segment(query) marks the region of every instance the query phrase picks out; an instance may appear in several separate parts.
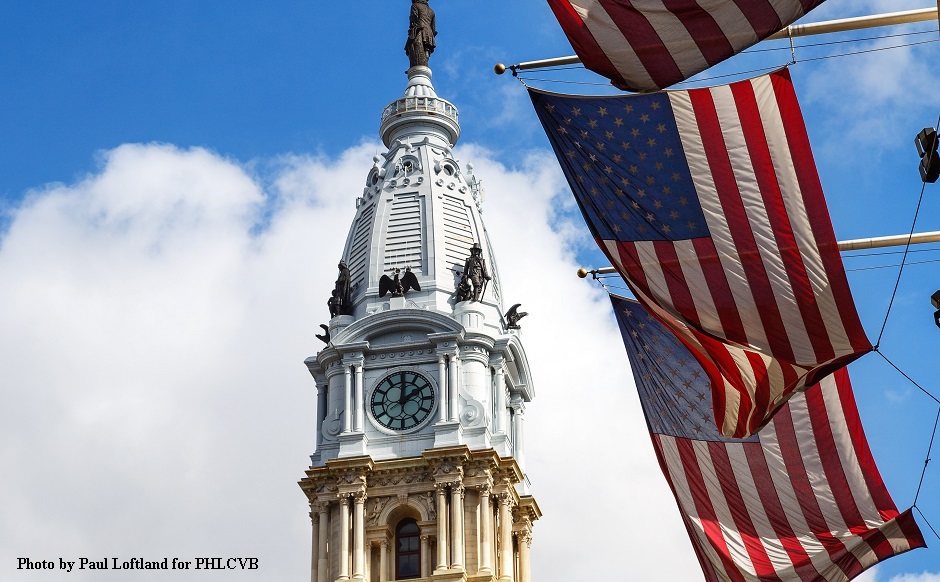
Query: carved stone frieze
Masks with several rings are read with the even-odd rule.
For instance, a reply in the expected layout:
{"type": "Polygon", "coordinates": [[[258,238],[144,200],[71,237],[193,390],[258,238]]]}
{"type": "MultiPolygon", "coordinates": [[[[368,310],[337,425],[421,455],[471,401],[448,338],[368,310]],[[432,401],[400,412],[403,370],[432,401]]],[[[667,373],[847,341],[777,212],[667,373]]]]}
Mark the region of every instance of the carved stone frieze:
{"type": "Polygon", "coordinates": [[[338,488],[334,484],[328,483],[322,483],[317,486],[316,491],[317,494],[322,494],[335,493],[338,488]]]}
{"type": "Polygon", "coordinates": [[[451,460],[444,460],[436,465],[434,471],[434,478],[437,480],[447,479],[458,480],[462,479],[463,475],[463,467],[459,464],[451,460]]]}
{"type": "Polygon", "coordinates": [[[349,473],[341,474],[337,477],[336,481],[338,485],[359,485],[365,488],[367,483],[366,476],[360,473],[350,472],[349,473]]]}
{"type": "Polygon", "coordinates": [[[403,472],[404,471],[388,474],[384,474],[373,477],[370,484],[372,486],[392,486],[404,484],[409,484],[429,482],[432,478],[431,474],[425,471],[413,471],[403,472]]]}

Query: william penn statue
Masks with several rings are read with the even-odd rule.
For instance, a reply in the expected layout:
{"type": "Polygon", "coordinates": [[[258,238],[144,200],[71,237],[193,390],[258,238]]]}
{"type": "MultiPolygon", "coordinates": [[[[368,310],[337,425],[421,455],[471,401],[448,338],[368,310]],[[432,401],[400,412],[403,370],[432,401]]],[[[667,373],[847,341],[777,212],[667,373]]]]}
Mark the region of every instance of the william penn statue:
{"type": "Polygon", "coordinates": [[[411,67],[428,65],[429,57],[435,48],[435,37],[437,33],[435,22],[435,14],[428,4],[428,0],[412,0],[408,37],[404,50],[408,55],[411,67]]]}

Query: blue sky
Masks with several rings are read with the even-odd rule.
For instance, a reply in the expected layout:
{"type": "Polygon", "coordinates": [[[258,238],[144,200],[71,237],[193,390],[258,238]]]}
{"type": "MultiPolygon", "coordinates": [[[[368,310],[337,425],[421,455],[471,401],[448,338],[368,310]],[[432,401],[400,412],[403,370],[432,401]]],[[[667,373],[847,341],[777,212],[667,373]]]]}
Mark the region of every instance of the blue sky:
{"type": "MultiPolygon", "coordinates": [[[[11,358],[0,372],[0,459],[15,470],[0,479],[0,494],[12,503],[0,525],[0,576],[5,579],[18,555],[54,556],[230,553],[261,554],[269,568],[250,580],[292,579],[306,568],[306,508],[297,486],[313,443],[313,385],[300,362],[317,348],[315,334],[358,193],[376,151],[380,110],[403,91],[408,1],[319,2],[76,2],[15,0],[0,5],[0,302],[0,345],[11,358]],[[243,487],[222,486],[231,470],[243,487]]],[[[695,579],[695,563],[648,447],[634,394],[605,384],[629,383],[626,359],[598,287],[573,277],[576,266],[604,266],[568,196],[523,87],[509,76],[494,76],[491,66],[572,53],[543,1],[434,0],[440,44],[431,61],[437,93],[460,107],[462,162],[472,161],[488,192],[485,219],[497,246],[503,279],[531,309],[526,340],[540,392],[530,409],[530,473],[546,518],[535,527],[536,580],[564,580],[564,567],[590,567],[620,544],[599,541],[566,565],[558,560],[571,527],[642,539],[603,522],[612,515],[651,528],[657,548],[635,558],[633,575],[695,579]],[[553,379],[567,374],[591,386],[572,419],[568,394],[553,379]],[[617,511],[577,510],[586,489],[608,495],[617,511]],[[602,479],[571,467],[588,453],[608,473],[602,479]],[[612,380],[595,383],[585,362],[611,367],[612,380]]],[[[921,187],[912,137],[940,115],[937,43],[830,59],[808,60],[837,53],[936,39],[937,33],[797,49],[793,75],[839,240],[908,232],[921,187]]],[[[937,407],[873,353],[850,367],[869,440],[896,503],[905,508],[913,501],[937,407]]],[[[940,394],[937,340],[929,297],[940,285],[937,263],[926,262],[906,269],[882,342],[883,353],[935,395],[940,394]]],[[[845,258],[858,309],[871,339],[877,338],[897,274],[898,255],[845,258]]],[[[829,0],[805,21],[933,6],[931,0],[829,0]]],[[[527,74],[534,86],[556,91],[610,92],[601,79],[577,70],[527,74]]],[[[868,580],[940,570],[940,554],[929,548],[888,561],[868,580]]],[[[786,63],[790,50],[740,56],[703,76],[739,72],[786,63]]],[[[940,471],[930,465],[918,504],[935,528],[940,524],[940,471]]],[[[939,185],[928,185],[915,231],[940,230],[939,185]]],[[[799,41],[808,43],[937,29],[925,24],[799,41]]],[[[911,261],[937,260],[940,250],[934,244],[912,254],[911,261]]],[[[12,571],[15,581],[36,578],[12,571]]],[[[929,544],[940,543],[924,526],[929,544]]]]}

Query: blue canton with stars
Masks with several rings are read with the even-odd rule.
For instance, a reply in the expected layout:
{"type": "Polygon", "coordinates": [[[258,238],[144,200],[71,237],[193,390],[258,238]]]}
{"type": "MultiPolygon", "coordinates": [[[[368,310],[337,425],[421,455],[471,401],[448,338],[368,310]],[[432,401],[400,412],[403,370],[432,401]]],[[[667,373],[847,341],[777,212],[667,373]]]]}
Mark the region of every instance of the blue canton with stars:
{"type": "Polygon", "coordinates": [[[642,406],[651,432],[692,440],[730,442],[760,442],[756,435],[743,439],[730,439],[721,435],[716,426],[712,404],[710,380],[696,359],[674,334],[653,317],[637,302],[611,295],[611,300],[631,363],[642,406]]]}
{"type": "Polygon", "coordinates": [[[530,97],[584,216],[597,239],[623,241],[680,240],[709,236],[703,213],[697,198],[669,99],[666,93],[608,97],[583,97],[548,94],[530,90],[530,97]]]}

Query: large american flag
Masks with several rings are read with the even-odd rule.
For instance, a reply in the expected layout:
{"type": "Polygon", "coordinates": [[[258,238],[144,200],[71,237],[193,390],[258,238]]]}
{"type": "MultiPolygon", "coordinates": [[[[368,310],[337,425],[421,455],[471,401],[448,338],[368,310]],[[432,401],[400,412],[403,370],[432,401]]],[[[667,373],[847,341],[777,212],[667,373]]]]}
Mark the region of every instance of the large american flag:
{"type": "Polygon", "coordinates": [[[712,88],[615,97],[566,96],[530,90],[530,96],[582,212],[599,246],[642,302],[675,331],[694,352],[713,382],[715,419],[723,435],[740,437],[755,433],[794,392],[809,385],[872,349],[860,322],[849,289],[795,94],[787,70],[741,82],[712,88]]]}
{"type": "Polygon", "coordinates": [[[610,79],[615,86],[629,91],[650,91],[664,88],[688,78],[728,58],[789,25],[820,4],[824,0],[547,0],[577,54],[587,68],[610,79]]]}
{"type": "Polygon", "coordinates": [[[685,346],[635,301],[610,297],[633,369],[635,380],[660,466],[674,494],[707,581],[847,581],[883,559],[926,544],[909,510],[899,514],[882,481],[863,431],[845,368],[791,399],[757,435],[740,441],[720,436],[711,420],[711,396],[706,375],[685,346]]]}

